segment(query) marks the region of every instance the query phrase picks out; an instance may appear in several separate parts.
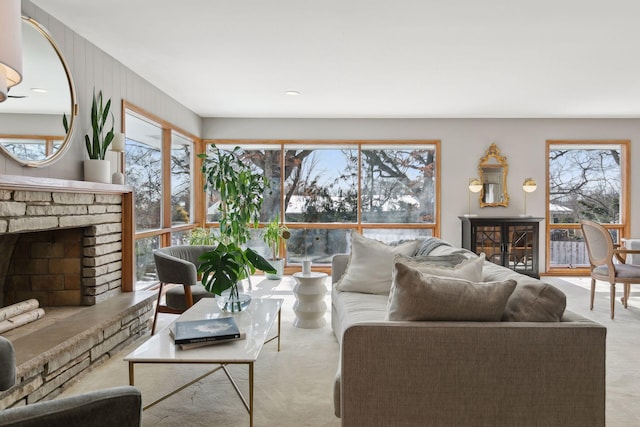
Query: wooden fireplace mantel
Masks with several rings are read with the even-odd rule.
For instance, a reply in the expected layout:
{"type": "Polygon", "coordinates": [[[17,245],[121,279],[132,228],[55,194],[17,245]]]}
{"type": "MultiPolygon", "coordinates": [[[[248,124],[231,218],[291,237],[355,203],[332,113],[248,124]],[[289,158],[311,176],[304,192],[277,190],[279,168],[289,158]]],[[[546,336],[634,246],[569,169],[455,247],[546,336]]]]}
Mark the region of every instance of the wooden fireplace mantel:
{"type": "Polygon", "coordinates": [[[122,195],[122,291],[131,292],[134,288],[134,246],[135,242],[134,217],[134,196],[133,187],[125,185],[108,184],[91,182],[39,177],[0,174],[0,190],[35,191],[45,191],[67,193],[85,193],[122,195]]]}

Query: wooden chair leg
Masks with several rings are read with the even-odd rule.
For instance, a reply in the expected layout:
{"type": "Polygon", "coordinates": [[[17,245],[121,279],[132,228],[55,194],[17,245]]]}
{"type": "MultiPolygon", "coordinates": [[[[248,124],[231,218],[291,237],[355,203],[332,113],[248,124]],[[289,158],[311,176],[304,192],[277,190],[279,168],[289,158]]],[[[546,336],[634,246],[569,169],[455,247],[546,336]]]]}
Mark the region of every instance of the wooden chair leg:
{"type": "Polygon", "coordinates": [[[625,283],[624,286],[624,293],[623,302],[625,310],[627,307],[628,309],[628,300],[630,293],[630,283],[625,283]]]}
{"type": "Polygon", "coordinates": [[[159,311],[160,301],[162,297],[162,292],[164,284],[164,283],[161,282],[159,288],[158,295],[158,299],[157,299],[154,317],[151,333],[152,337],[154,335],[159,311]]]}
{"type": "Polygon", "coordinates": [[[590,300],[590,310],[593,310],[594,304],[595,290],[596,280],[592,278],[591,281],[590,300]]]}
{"type": "Polygon", "coordinates": [[[183,284],[183,285],[187,308],[188,308],[192,307],[194,303],[191,288],[192,287],[186,284],[183,284]]]}
{"type": "Polygon", "coordinates": [[[612,321],[614,319],[615,301],[615,283],[612,283],[610,289],[610,297],[611,313],[611,317],[612,321]]]}

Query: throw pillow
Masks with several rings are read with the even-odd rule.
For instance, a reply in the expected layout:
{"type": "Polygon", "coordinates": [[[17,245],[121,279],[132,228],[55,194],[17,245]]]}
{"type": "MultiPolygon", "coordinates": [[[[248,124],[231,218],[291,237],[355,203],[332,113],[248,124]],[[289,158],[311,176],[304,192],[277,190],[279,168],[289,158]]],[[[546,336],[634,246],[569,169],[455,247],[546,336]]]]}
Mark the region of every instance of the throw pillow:
{"type": "Polygon", "coordinates": [[[345,273],[336,285],[336,289],[340,291],[357,292],[375,294],[388,294],[391,286],[393,261],[396,254],[409,255],[414,253],[418,242],[417,240],[401,243],[396,246],[391,246],[379,241],[365,237],[356,232],[352,232],[350,258],[345,273]]]}
{"type": "Polygon", "coordinates": [[[439,265],[433,265],[426,262],[420,262],[418,257],[413,260],[408,260],[396,258],[394,262],[402,262],[407,265],[418,270],[424,274],[428,274],[440,276],[457,278],[479,283],[482,279],[482,271],[485,259],[484,252],[481,255],[467,259],[466,256],[463,261],[453,266],[439,265]]]}
{"type": "Polygon", "coordinates": [[[500,321],[509,297],[516,286],[516,282],[512,280],[498,282],[476,283],[461,279],[423,274],[418,270],[397,261],[394,267],[394,278],[389,298],[387,320],[402,321],[490,321],[495,322],[500,321]]]}
{"type": "Polygon", "coordinates": [[[566,305],[566,295],[556,287],[546,283],[534,284],[530,283],[524,284],[518,284],[508,301],[502,319],[503,321],[520,322],[559,322],[563,315],[566,305]]]}

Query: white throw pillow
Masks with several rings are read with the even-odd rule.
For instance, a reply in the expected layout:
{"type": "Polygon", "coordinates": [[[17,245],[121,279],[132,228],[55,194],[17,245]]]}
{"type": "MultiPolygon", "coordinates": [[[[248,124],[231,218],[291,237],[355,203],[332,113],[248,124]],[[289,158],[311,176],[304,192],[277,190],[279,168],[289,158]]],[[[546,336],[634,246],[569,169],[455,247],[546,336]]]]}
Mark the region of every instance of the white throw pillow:
{"type": "Polygon", "coordinates": [[[345,273],[336,285],[336,289],[340,291],[376,294],[388,294],[391,286],[393,262],[395,254],[406,255],[412,255],[417,248],[418,240],[401,243],[396,246],[391,246],[379,241],[365,237],[356,232],[352,232],[351,253],[345,273]]]}
{"type": "Polygon", "coordinates": [[[480,256],[469,258],[452,267],[439,265],[434,265],[430,263],[420,262],[419,258],[413,259],[408,259],[404,257],[397,256],[393,262],[400,262],[413,268],[424,274],[428,274],[437,276],[457,278],[473,282],[480,282],[482,279],[482,271],[485,259],[485,255],[483,252],[480,256]]]}

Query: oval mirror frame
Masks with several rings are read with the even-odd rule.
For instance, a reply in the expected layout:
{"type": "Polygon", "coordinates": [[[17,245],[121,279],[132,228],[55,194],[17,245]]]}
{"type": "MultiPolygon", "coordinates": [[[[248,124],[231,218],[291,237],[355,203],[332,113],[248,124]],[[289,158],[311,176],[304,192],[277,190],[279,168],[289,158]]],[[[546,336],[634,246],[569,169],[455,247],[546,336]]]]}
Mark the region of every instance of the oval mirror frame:
{"type": "MultiPolygon", "coordinates": [[[[29,25],[49,43],[61,65],[65,75],[69,90],[70,105],[63,113],[67,118],[68,127],[64,136],[60,138],[61,142],[58,148],[51,154],[40,160],[24,159],[17,156],[0,142],[0,151],[23,166],[32,167],[41,167],[48,166],[61,158],[71,145],[73,132],[78,109],[77,105],[75,87],[69,67],[61,51],[53,39],[49,31],[33,18],[22,16],[23,25],[29,25]]],[[[22,135],[10,135],[19,139],[22,135]]],[[[60,126],[62,126],[62,119],[60,119],[60,126]]],[[[27,50],[23,48],[25,54],[27,50]]],[[[31,135],[26,135],[26,139],[31,135]]]]}
{"type": "Polygon", "coordinates": [[[509,198],[507,191],[507,181],[508,167],[507,158],[500,155],[500,152],[495,143],[492,143],[485,156],[481,158],[478,168],[482,189],[480,193],[480,207],[485,207],[508,206],[509,198]]]}

